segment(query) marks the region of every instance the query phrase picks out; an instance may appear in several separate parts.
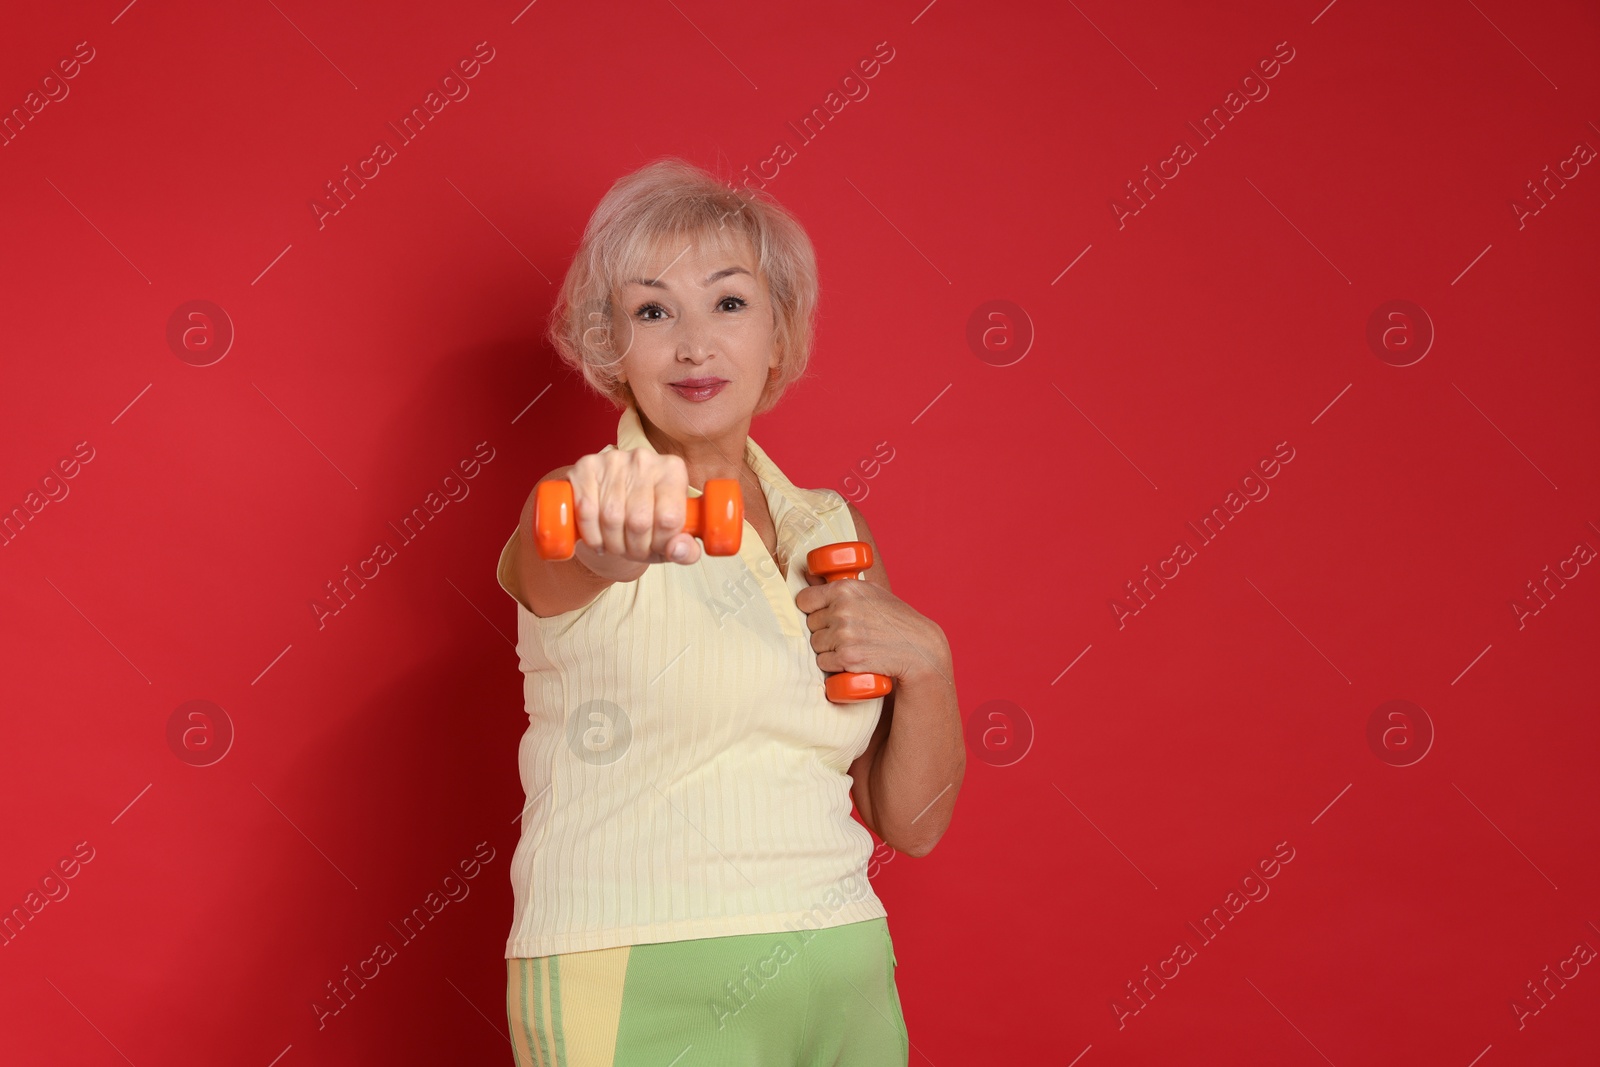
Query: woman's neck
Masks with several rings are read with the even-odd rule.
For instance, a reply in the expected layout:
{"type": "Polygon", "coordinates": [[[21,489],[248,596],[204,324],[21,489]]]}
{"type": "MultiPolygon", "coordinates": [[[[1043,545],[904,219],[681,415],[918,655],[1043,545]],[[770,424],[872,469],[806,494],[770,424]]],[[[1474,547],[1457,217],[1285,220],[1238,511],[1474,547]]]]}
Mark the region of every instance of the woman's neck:
{"type": "Polygon", "coordinates": [[[683,440],[677,439],[652,423],[641,411],[640,422],[646,437],[658,453],[678,455],[684,460],[690,485],[702,491],[706,480],[717,478],[737,479],[746,492],[759,488],[759,480],[747,461],[748,421],[716,437],[691,433],[683,440]]]}

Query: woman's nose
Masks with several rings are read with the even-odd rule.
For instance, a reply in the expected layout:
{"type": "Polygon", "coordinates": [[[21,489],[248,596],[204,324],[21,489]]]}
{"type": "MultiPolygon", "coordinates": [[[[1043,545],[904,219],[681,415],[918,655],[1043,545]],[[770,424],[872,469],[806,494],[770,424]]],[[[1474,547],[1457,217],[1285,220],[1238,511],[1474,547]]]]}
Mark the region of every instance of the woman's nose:
{"type": "Polygon", "coordinates": [[[677,346],[680,357],[690,357],[698,362],[706,360],[712,354],[717,344],[714,329],[711,325],[685,322],[679,326],[677,341],[677,346]]]}

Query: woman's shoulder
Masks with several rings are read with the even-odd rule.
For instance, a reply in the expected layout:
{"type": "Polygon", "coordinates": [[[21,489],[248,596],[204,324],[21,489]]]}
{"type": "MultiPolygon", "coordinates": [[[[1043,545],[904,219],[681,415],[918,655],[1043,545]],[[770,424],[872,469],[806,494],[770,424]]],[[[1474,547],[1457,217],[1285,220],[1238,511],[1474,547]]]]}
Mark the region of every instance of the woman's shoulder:
{"type": "Polygon", "coordinates": [[[829,513],[849,509],[849,502],[837,491],[828,487],[808,488],[794,487],[796,492],[808,506],[820,513],[829,513]]]}
{"type": "Polygon", "coordinates": [[[855,539],[855,525],[849,504],[839,492],[829,488],[803,488],[790,485],[784,492],[790,504],[780,523],[780,530],[793,545],[824,544],[833,541],[855,539]]]}

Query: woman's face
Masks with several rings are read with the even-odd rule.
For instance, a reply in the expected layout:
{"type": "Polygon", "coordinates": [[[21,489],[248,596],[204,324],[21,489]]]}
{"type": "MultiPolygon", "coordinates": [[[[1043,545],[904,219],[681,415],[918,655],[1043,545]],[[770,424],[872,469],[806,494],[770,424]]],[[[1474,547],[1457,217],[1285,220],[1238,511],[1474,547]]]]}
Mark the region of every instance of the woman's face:
{"type": "Polygon", "coordinates": [[[657,242],[642,277],[624,279],[613,336],[623,354],[618,376],[628,385],[645,419],[678,441],[719,436],[747,426],[779,357],[774,344],[774,314],[765,276],[759,275],[753,251],[744,240],[721,252],[713,240],[657,242]]]}

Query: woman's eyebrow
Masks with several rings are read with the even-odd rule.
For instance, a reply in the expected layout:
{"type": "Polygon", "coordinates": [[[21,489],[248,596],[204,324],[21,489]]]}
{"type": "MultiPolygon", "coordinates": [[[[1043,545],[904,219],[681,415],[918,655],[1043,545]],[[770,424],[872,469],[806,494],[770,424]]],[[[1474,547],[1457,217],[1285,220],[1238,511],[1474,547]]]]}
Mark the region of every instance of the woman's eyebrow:
{"type": "MultiPolygon", "coordinates": [[[[749,270],[740,266],[730,266],[713,273],[702,284],[707,287],[720,279],[735,274],[743,274],[753,276],[749,270]]],[[[659,279],[647,279],[637,278],[631,280],[631,284],[664,289],[669,287],[659,279]]]]}

